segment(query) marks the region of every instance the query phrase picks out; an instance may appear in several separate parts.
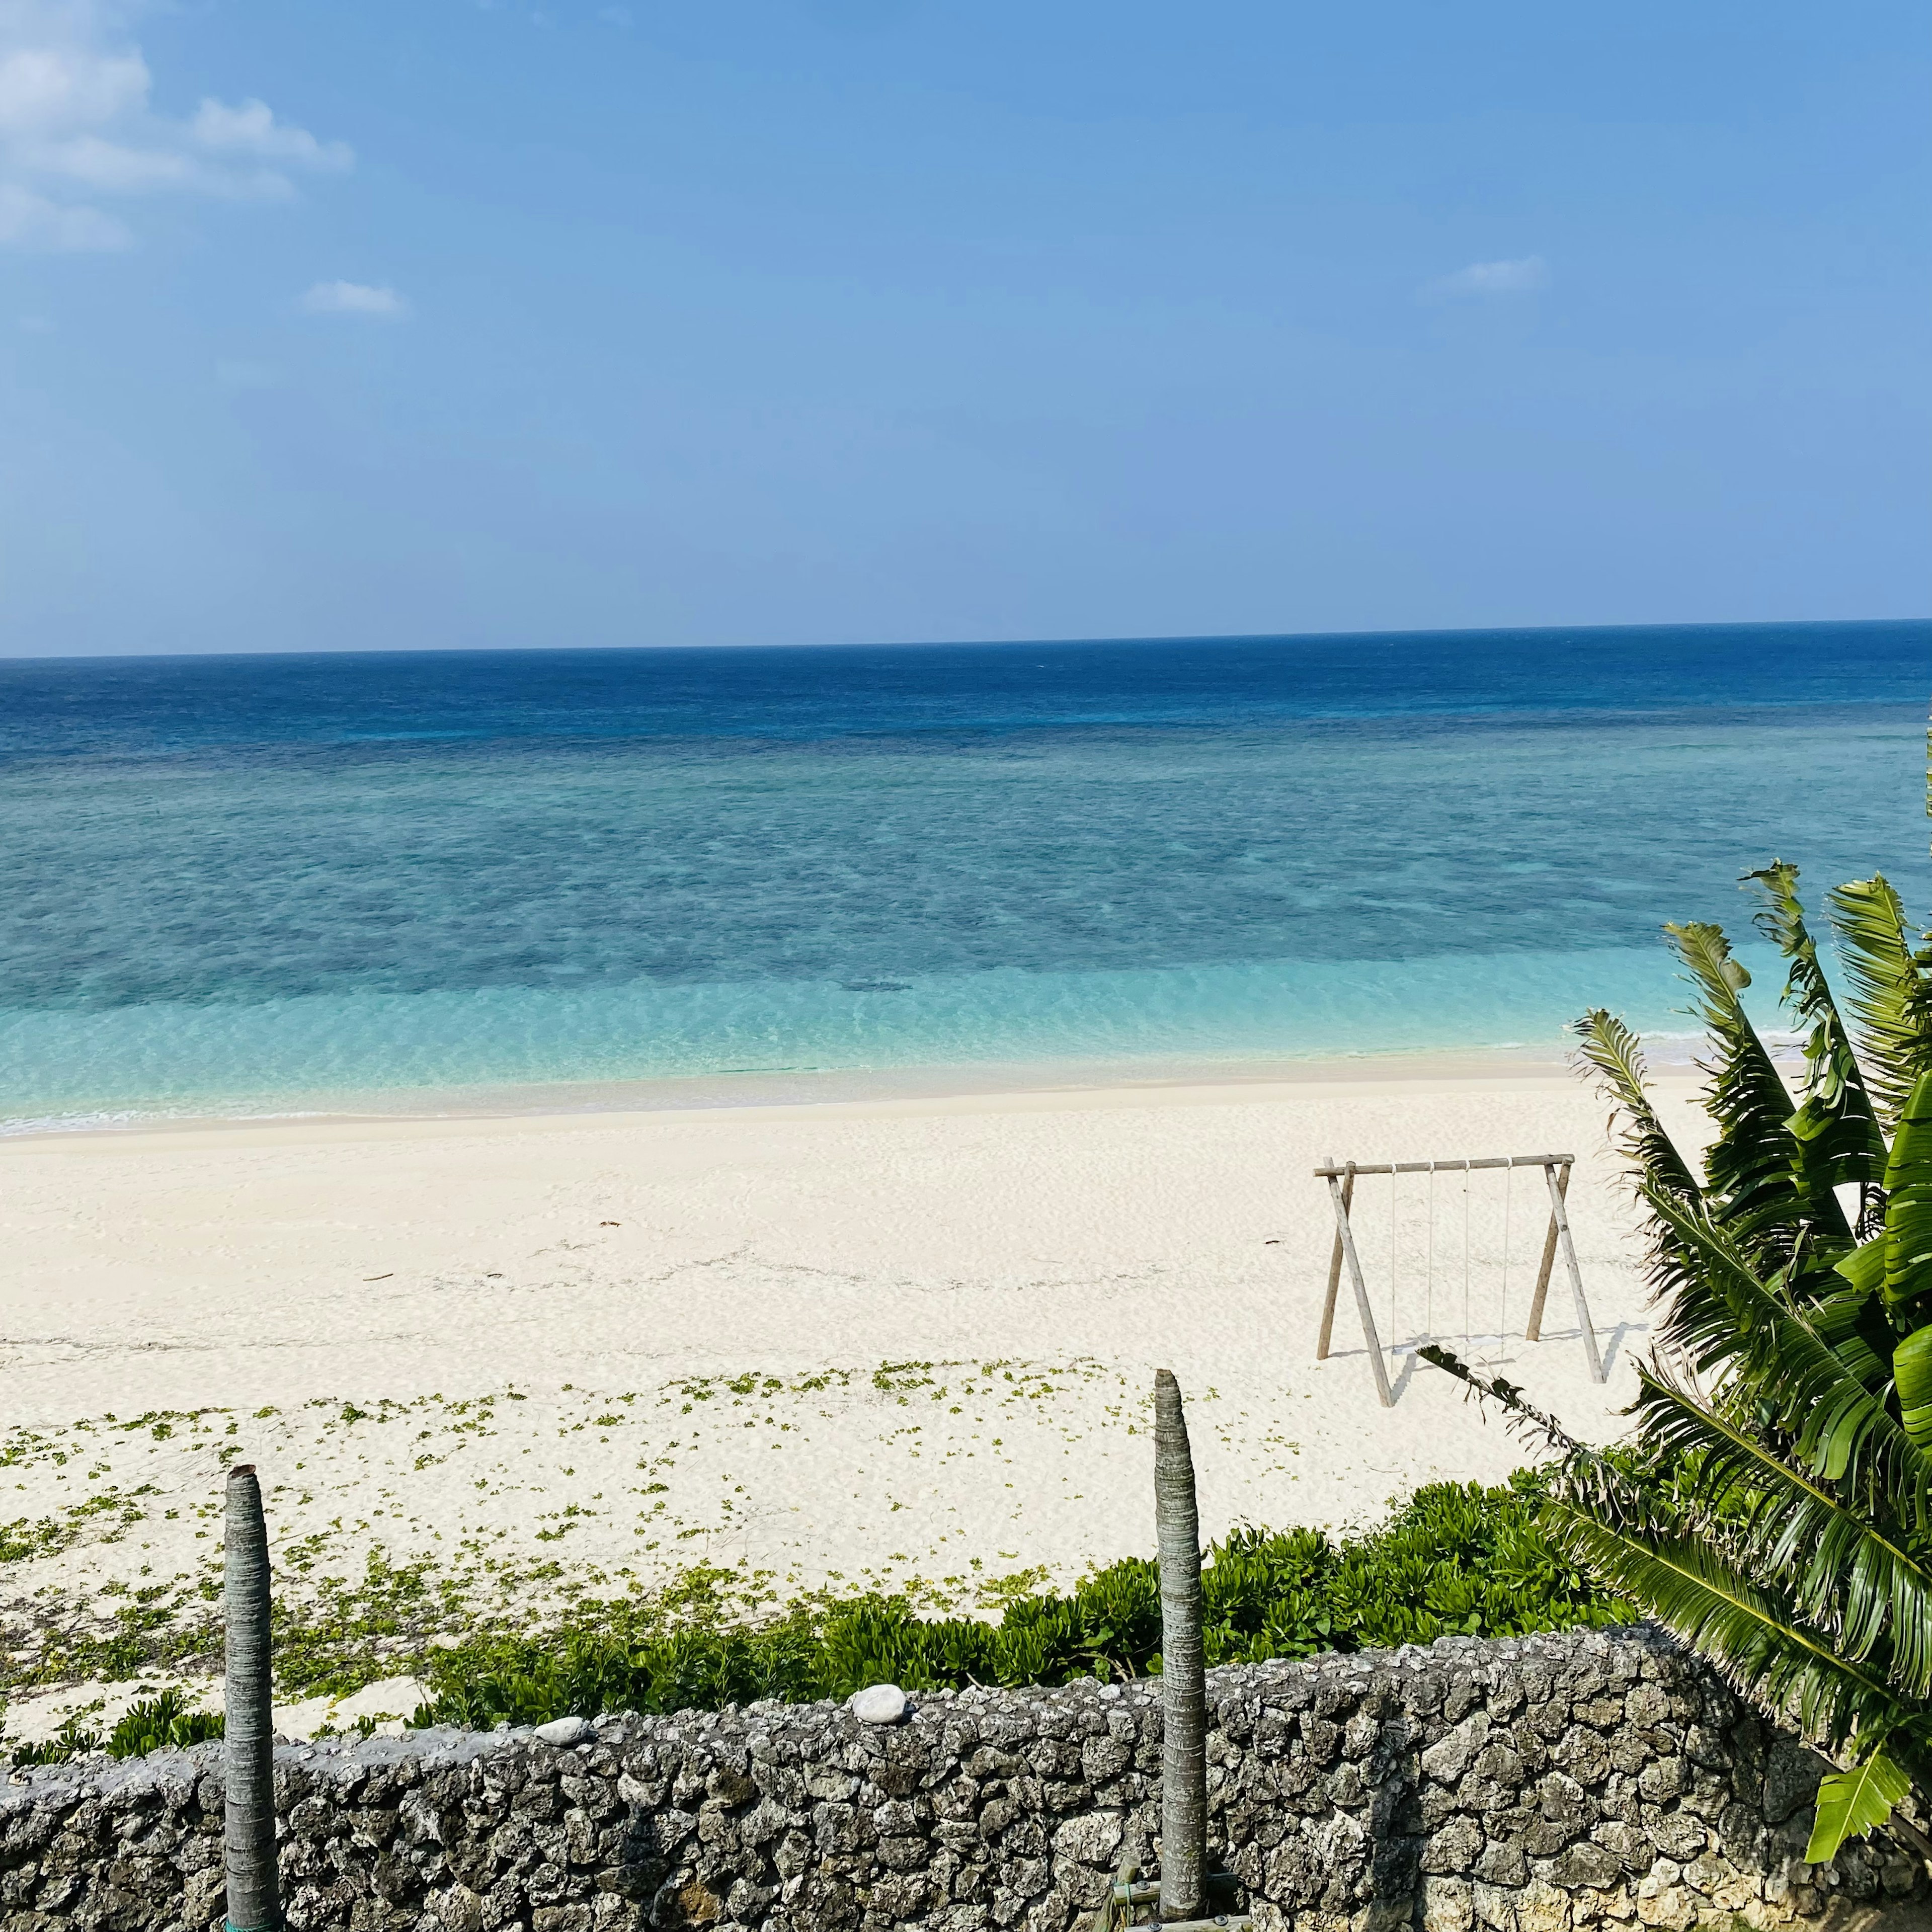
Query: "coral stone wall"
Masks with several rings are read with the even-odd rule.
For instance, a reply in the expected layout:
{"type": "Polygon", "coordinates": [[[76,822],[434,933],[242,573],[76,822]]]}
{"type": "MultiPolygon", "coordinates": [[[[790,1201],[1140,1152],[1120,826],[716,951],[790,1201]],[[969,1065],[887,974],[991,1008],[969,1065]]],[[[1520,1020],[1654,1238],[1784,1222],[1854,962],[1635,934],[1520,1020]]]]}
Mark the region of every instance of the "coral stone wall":
{"type": "MultiPolygon", "coordinates": [[[[276,1754],[284,1904],[296,1932],[616,1932],[712,1926],[788,1932],[874,1932],[908,1923],[944,1932],[1064,1932],[1100,1900],[1125,1850],[1146,1855],[1156,1819],[1160,1726],[1156,1686],[1084,1684],[1060,1689],[932,1694],[894,1726],[864,1725],[842,1707],[761,1706],[716,1714],[602,1718],[569,1743],[525,1732],[436,1732],[284,1747],[276,1754]]],[[[1678,1928],[1815,1917],[1834,1903],[1922,1898],[1924,1870],[1891,1844],[1850,1846],[1828,1870],[1802,1863],[1820,1761],[1762,1724],[1660,1636],[1636,1629],[1225,1668],[1208,1674],[1210,1860],[1236,1874],[1259,1932],[1372,1932],[1413,1922],[1430,1932],[1559,1932],[1610,1921],[1678,1928]]],[[[0,1932],[211,1928],[222,1919],[219,1745],[139,1761],[56,1766],[0,1784],[0,1932]]]]}

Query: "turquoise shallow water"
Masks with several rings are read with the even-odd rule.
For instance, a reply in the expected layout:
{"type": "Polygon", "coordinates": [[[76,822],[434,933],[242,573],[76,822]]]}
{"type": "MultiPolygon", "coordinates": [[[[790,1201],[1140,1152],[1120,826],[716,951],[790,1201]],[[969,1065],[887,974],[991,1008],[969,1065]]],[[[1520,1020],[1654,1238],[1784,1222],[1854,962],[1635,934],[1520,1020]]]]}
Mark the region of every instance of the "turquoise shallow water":
{"type": "Polygon", "coordinates": [[[535,653],[0,664],[0,1112],[14,1120],[325,1104],[344,1096],[814,1068],[1271,1058],[1558,1042],[1566,1018],[1601,1002],[1649,1030],[1682,1030],[1682,992],[1654,934],[1666,916],[1748,920],[1736,874],[1778,855],[1820,885],[1882,867],[1924,904],[1924,689],[1932,678],[1932,625],[1890,625],[834,652],[535,653]]]}

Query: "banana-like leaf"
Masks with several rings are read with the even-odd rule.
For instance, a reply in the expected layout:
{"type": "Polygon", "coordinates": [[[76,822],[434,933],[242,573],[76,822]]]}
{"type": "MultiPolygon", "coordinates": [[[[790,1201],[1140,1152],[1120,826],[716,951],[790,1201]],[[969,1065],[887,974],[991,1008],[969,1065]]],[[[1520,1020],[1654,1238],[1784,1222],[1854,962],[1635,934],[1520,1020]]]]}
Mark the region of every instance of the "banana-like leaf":
{"type": "Polygon", "coordinates": [[[1745,877],[1759,886],[1767,903],[1754,922],[1790,962],[1783,1000],[1807,1027],[1805,1098],[1788,1124],[1798,1144],[1801,1184],[1806,1189],[1853,1184],[1868,1188],[1880,1184],[1886,1156],[1886,1143],[1870,1096],[1810,934],[1797,890],[1798,868],[1781,860],[1745,877]]]}
{"type": "Polygon", "coordinates": [[[1856,1731],[1888,1736],[1915,1730],[1915,1712],[1874,1666],[1840,1657],[1829,1636],[1807,1627],[1780,1593],[1743,1573],[1697,1534],[1606,1521],[1558,1496],[1544,1505],[1544,1518],[1555,1540],[1608,1586],[1640,1604],[1765,1709],[1793,1712],[1802,1730],[1838,1748],[1856,1731]]]}
{"type": "Polygon", "coordinates": [[[1886,1174],[1887,1198],[1885,1222],[1883,1297],[1889,1306],[1912,1311],[1922,1321],[1932,1311],[1932,1070],[1918,1078],[1902,1112],[1886,1174]]]}
{"type": "Polygon", "coordinates": [[[1620,1109],[1624,1120],[1619,1147],[1651,1184],[1694,1204],[1701,1198],[1700,1186],[1657,1117],[1646,1091],[1646,1066],[1637,1037],[1623,1022],[1599,1008],[1572,1022],[1571,1030],[1579,1036],[1580,1057],[1600,1075],[1600,1085],[1620,1109]]]}
{"type": "Polygon", "coordinates": [[[1882,874],[1850,882],[1831,892],[1828,906],[1847,984],[1846,1004],[1855,1024],[1855,1046],[1882,1125],[1895,1123],[1919,1076],[1932,1067],[1932,954],[1914,944],[1898,892],[1882,874]]]}
{"type": "Polygon", "coordinates": [[[1702,1401],[1654,1366],[1640,1370],[1640,1394],[1631,1411],[1640,1418],[1640,1451],[1678,1472],[1678,1506],[1694,1510],[1723,1555],[1745,1573],[1780,1579],[1796,1612],[1811,1627],[1830,1634],[1840,1657],[1859,1662],[1885,1646],[1887,1678],[1894,1689],[1922,1698],[1932,1687],[1932,1573],[1900,1542],[1885,1535],[1872,1514],[1850,1508],[1844,1498],[1773,1452],[1735,1403],[1732,1414],[1702,1401]]]}
{"type": "Polygon", "coordinates": [[[1918,1329],[1898,1345],[1893,1357],[1893,1370],[1904,1427],[1909,1436],[1922,1449],[1932,1450],[1932,1326],[1918,1329]]]}
{"type": "Polygon", "coordinates": [[[1851,1230],[1831,1186],[1810,1175],[1803,1147],[1790,1128],[1795,1104],[1744,1008],[1739,995],[1750,980],[1720,927],[1700,921],[1664,928],[1701,992],[1697,1011],[1710,1031],[1715,1058],[1706,1066],[1712,1081],[1706,1104],[1718,1124],[1718,1134],[1705,1156],[1707,1180],[1717,1203],[1714,1216],[1761,1262],[1781,1266],[1797,1252],[1802,1233],[1810,1230],[1812,1251],[1822,1268],[1852,1242],[1851,1230]]]}
{"type": "MultiPolygon", "coordinates": [[[[1893,1375],[1893,1360],[1899,1336],[1886,1315],[1876,1289],[1882,1276],[1882,1238],[1865,1246],[1878,1250],[1876,1268],[1861,1264],[1863,1278],[1844,1290],[1824,1296],[1807,1310],[1807,1318],[1822,1338],[1868,1390],[1880,1394],[1893,1375]]],[[[1837,1271],[1844,1275],[1865,1251],[1862,1248],[1840,1263],[1837,1271]]]]}
{"type": "Polygon", "coordinates": [[[1662,1286],[1670,1306],[1660,1332],[1706,1372],[1720,1366],[1748,1378],[1751,1394],[1767,1406],[1794,1444],[1797,1456],[1817,1478],[1846,1486],[1848,1497],[1915,1535],[1932,1524],[1932,1456],[1918,1448],[1876,1393],[1862,1383],[1810,1321],[1760,1278],[1727,1230],[1666,1196],[1646,1190],[1652,1214],[1671,1226],[1682,1272],[1662,1286]]]}
{"type": "Polygon", "coordinates": [[[1858,1245],[1834,1263],[1834,1270],[1851,1284],[1852,1290],[1861,1296],[1869,1296],[1881,1292],[1885,1279],[1886,1238],[1882,1233],[1858,1245]]]}
{"type": "Polygon", "coordinates": [[[1849,1838],[1864,1835],[1886,1822],[1911,1787],[1909,1776],[1880,1750],[1850,1772],[1833,1773],[1822,1779],[1818,1791],[1814,1826],[1805,1856],[1808,1864],[1828,1864],[1849,1838]]]}

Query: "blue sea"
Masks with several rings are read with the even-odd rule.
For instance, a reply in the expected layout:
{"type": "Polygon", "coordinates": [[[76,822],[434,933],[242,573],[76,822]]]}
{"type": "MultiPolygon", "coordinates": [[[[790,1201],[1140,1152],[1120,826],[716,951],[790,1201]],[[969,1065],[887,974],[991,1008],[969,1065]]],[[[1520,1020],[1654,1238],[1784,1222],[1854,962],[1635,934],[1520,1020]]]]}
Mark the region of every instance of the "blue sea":
{"type": "Polygon", "coordinates": [[[1658,934],[1666,919],[1714,918],[1750,938],[1738,874],[1777,856],[1798,862],[1814,890],[1882,868],[1926,908],[1925,739],[1932,623],[1916,622],[879,648],[386,654],[5,662],[0,675],[0,1114],[16,1123],[279,1110],[562,1088],[590,1103],[619,1083],[838,1070],[1202,1066],[1420,1051],[1560,1047],[1566,1020],[1601,1003],[1652,1033],[1684,1034],[1685,995],[1658,934]]]}

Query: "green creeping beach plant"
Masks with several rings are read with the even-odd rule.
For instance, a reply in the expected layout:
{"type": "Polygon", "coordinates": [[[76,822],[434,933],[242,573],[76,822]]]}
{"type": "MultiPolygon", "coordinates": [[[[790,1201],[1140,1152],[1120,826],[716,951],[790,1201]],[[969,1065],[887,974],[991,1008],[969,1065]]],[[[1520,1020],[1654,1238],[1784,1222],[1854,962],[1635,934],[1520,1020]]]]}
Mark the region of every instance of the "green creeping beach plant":
{"type": "MultiPolygon", "coordinates": [[[[419,1720],[486,1726],[610,1709],[668,1712],[774,1697],[795,1702],[837,1696],[885,1678],[915,1689],[977,1683],[1015,1685],[1142,1676],[1160,1670],[1158,1591],[1153,1561],[1132,1558],[1095,1570],[1064,1594],[1045,1591],[1043,1571],[1006,1575],[978,1588],[979,1615],[956,1614],[956,1595],[933,1586],[901,1591],[832,1589],[782,1599],[771,1576],[696,1564],[655,1590],[598,1594],[561,1573],[505,1568],[502,1592],[478,1592],[421,1563],[394,1566],[372,1551],[362,1575],[286,1592],[273,1614],[275,1685],[284,1699],[346,1695],[377,1680],[413,1676],[429,1688],[419,1720]],[[524,1603],[529,1588],[549,1576],[550,1619],[534,1631],[524,1603]]],[[[1237,1528],[1210,1550],[1203,1572],[1206,1660],[1215,1664],[1424,1641],[1447,1633],[1499,1635],[1626,1621],[1629,1608],[1592,1580],[1538,1524],[1543,1477],[1526,1471],[1496,1488],[1438,1484],[1419,1490],[1379,1525],[1352,1534],[1237,1528]]],[[[102,1635],[42,1634],[29,1663],[16,1663],[13,1688],[132,1678],[158,1672],[195,1679],[219,1667],[221,1634],[200,1590],[154,1589],[123,1603],[102,1635]]],[[[172,1690],[136,1710],[105,1741],[80,1717],[59,1738],[14,1750],[20,1762],[136,1747],[136,1736],[190,1742],[220,1718],[190,1712],[172,1690]]]]}
{"type": "Polygon", "coordinates": [[[76,1756],[90,1754],[102,1748],[99,1732],[87,1727],[80,1716],[69,1717],[52,1737],[36,1744],[24,1744],[8,1746],[0,1739],[0,1750],[10,1768],[16,1769],[67,1761],[76,1756]]]}
{"type": "Polygon", "coordinates": [[[1715,926],[1666,928],[1694,986],[1708,1034],[1706,1106],[1717,1126],[1699,1177],[1675,1148],[1648,1100],[1638,1044],[1622,1023],[1599,1010],[1576,1022],[1582,1055],[1612,1098],[1646,1225],[1648,1272],[1661,1315],[1653,1359],[1640,1366],[1633,1439],[1607,1454],[1576,1442],[1505,1380],[1480,1376],[1442,1348],[1424,1349],[1558,1453],[1540,1520],[1569,1561],[1670,1628],[1775,1719],[1792,1723],[1839,1764],[1820,1786],[1807,1860],[1826,1862],[1849,1838],[1886,1826],[1928,1857],[1932,1844],[1900,1810],[1910,1793],[1932,1794],[1932,945],[1907,928],[1897,892],[1881,877],[1841,886],[1828,900],[1838,956],[1850,993],[1841,1012],[1807,926],[1794,867],[1780,862],[1746,876],[1764,900],[1757,923],[1790,964],[1783,999],[1804,1036],[1804,1068],[1794,1100],[1742,1006],[1749,977],[1715,926]]]}
{"type": "MultiPolygon", "coordinates": [[[[838,1696],[884,1679],[916,1690],[976,1683],[1013,1686],[1141,1677],[1160,1672],[1160,1615],[1156,1563],[1136,1557],[1095,1570],[1064,1595],[1041,1591],[1034,1577],[1006,1577],[982,1593],[982,1616],[947,1615],[943,1601],[901,1594],[813,1594],[775,1602],[765,1581],[700,1564],[654,1594],[568,1598],[554,1626],[533,1634],[499,1614],[470,1618],[469,1634],[452,1643],[444,1633],[462,1604],[435,1603],[436,1614],[418,1622],[422,1579],[374,1563],[358,1589],[304,1612],[284,1607],[274,1624],[277,1687],[284,1696],[350,1691],[377,1678],[413,1674],[430,1691],[415,1720],[483,1728],[616,1709],[668,1712],[773,1698],[794,1702],[838,1696]]],[[[1438,1484],[1420,1490],[1380,1525],[1354,1535],[1238,1527],[1210,1548],[1202,1571],[1204,1660],[1212,1665],[1430,1641],[1441,1634],[1505,1635],[1627,1622],[1630,1607],[1594,1582],[1538,1522],[1546,1478],[1526,1470],[1499,1486],[1438,1484]]],[[[53,1740],[12,1749],[16,1764],[53,1761],[98,1750],[128,1756],[221,1735],[220,1714],[190,1711],[179,1690],[136,1704],[105,1740],[78,1716],[53,1740]]],[[[99,1649],[74,1647],[61,1653],[68,1678],[112,1665],[122,1677],[152,1666],[130,1660],[152,1634],[131,1633],[99,1649]]],[[[165,1648],[196,1671],[220,1654],[218,1633],[205,1624],[168,1636],[165,1648]]]]}
{"type": "Polygon", "coordinates": [[[181,1692],[170,1688],[133,1705],[110,1732],[104,1747],[110,1755],[118,1758],[142,1756],[160,1749],[182,1749],[224,1736],[224,1719],[222,1712],[189,1708],[181,1692]]]}
{"type": "Polygon", "coordinates": [[[69,1718],[53,1737],[36,1744],[7,1745],[0,1740],[0,1754],[17,1768],[62,1762],[100,1750],[116,1759],[143,1756],[162,1749],[182,1749],[224,1736],[224,1722],[222,1713],[190,1708],[180,1690],[171,1688],[133,1704],[104,1738],[86,1726],[80,1714],[69,1718]]]}
{"type": "MultiPolygon", "coordinates": [[[[676,1621],[634,1600],[584,1606],[564,1628],[536,1638],[490,1634],[429,1653],[422,1667],[432,1694],[415,1721],[486,1727],[615,1710],[664,1712],[774,1698],[791,1702],[841,1697],[874,1682],[892,1681],[909,1690],[1132,1678],[1159,1672],[1160,1618],[1156,1568],[1152,1559],[1128,1558],[1093,1573],[1067,1594],[1012,1594],[997,1620],[921,1615],[904,1597],[812,1598],[755,1623],[691,1604],[676,1621]]],[[[1544,1478],[1525,1471],[1502,1486],[1437,1484],[1419,1490],[1376,1530],[1337,1540],[1318,1530],[1236,1529],[1210,1549],[1202,1574],[1205,1660],[1210,1665],[1424,1642],[1451,1633],[1498,1636],[1628,1622],[1629,1606],[1593,1580],[1539,1524],[1544,1478]]]]}

